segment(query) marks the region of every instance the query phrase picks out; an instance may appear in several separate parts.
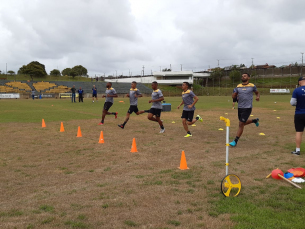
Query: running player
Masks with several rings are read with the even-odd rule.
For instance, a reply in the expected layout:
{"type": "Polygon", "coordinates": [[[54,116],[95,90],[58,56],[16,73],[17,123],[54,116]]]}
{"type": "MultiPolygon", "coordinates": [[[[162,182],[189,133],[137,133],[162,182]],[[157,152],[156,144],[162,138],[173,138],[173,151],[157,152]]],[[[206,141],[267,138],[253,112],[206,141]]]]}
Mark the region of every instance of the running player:
{"type": "Polygon", "coordinates": [[[185,130],[187,133],[188,134],[183,137],[192,137],[192,135],[188,128],[188,125],[190,125],[194,124],[198,120],[202,122],[203,121],[201,117],[198,114],[194,120],[193,118],[195,109],[196,109],[194,105],[197,103],[198,99],[198,97],[192,92],[194,91],[189,90],[189,83],[187,82],[183,82],[182,87],[183,92],[182,93],[182,101],[177,108],[179,109],[181,105],[182,106],[184,104],[183,112],[181,117],[182,119],[183,126],[185,130]]]}
{"type": "Polygon", "coordinates": [[[238,98],[238,111],[239,127],[237,132],[236,137],[230,144],[230,146],[235,147],[244,130],[244,126],[253,123],[258,127],[259,125],[259,120],[258,118],[250,120],[248,120],[249,117],[252,111],[253,91],[256,95],[256,101],[259,101],[260,97],[260,95],[255,85],[251,83],[249,83],[250,77],[251,76],[247,73],[243,73],[242,76],[241,81],[242,79],[242,84],[237,85],[233,92],[232,97],[234,99],[238,98]]]}
{"type": "Polygon", "coordinates": [[[144,110],[140,111],[138,109],[137,105],[138,101],[138,97],[142,97],[142,94],[141,94],[139,89],[136,88],[137,84],[134,80],[131,84],[131,88],[129,92],[130,93],[125,96],[129,97],[130,101],[130,106],[128,112],[127,112],[125,120],[123,124],[119,124],[118,126],[123,129],[128,121],[130,116],[133,112],[137,115],[139,115],[145,112],[144,110]]]}
{"type": "Polygon", "coordinates": [[[164,133],[165,131],[162,120],[160,119],[162,107],[162,105],[161,101],[165,100],[164,99],[163,95],[160,89],[158,89],[158,84],[155,80],[153,83],[152,81],[152,87],[153,91],[152,94],[152,99],[148,101],[150,102],[148,103],[152,103],[151,109],[148,112],[148,119],[152,121],[158,122],[161,128],[160,133],[164,133]]]}
{"type": "Polygon", "coordinates": [[[97,125],[102,125],[104,124],[104,120],[106,115],[115,115],[115,118],[117,118],[118,112],[108,112],[108,111],[113,104],[113,98],[118,96],[114,88],[112,88],[112,84],[113,83],[109,82],[106,84],[106,88],[107,88],[105,92],[106,95],[103,95],[102,98],[104,98],[106,97],[103,110],[102,119],[100,123],[97,125]]]}

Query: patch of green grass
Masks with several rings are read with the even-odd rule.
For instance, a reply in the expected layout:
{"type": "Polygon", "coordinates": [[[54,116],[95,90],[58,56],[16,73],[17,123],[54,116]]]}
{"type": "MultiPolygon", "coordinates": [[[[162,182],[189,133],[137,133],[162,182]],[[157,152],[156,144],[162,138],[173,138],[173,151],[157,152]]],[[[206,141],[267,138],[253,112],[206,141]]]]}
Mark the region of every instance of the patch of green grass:
{"type": "Polygon", "coordinates": [[[81,214],[76,218],[79,220],[86,220],[87,219],[86,215],[82,214],[81,214]]]}
{"type": "Polygon", "coordinates": [[[130,227],[135,227],[138,225],[133,221],[129,220],[125,220],[127,221],[124,221],[124,224],[130,227]]]}
{"type": "Polygon", "coordinates": [[[55,219],[55,217],[49,217],[47,218],[40,223],[42,224],[47,224],[53,222],[55,219]]]}
{"type": "Polygon", "coordinates": [[[169,220],[168,223],[169,224],[176,226],[180,226],[178,225],[182,224],[178,221],[174,220],[169,220]]]}
{"type": "Polygon", "coordinates": [[[41,210],[47,212],[52,212],[54,209],[54,207],[49,205],[42,205],[38,208],[41,210]]]}
{"type": "Polygon", "coordinates": [[[14,217],[23,215],[23,212],[20,210],[16,209],[12,209],[6,212],[0,212],[0,217],[5,217],[3,216],[10,217],[14,217]]]}
{"type": "Polygon", "coordinates": [[[87,228],[90,226],[82,222],[77,221],[73,221],[69,220],[70,221],[66,221],[64,224],[71,227],[72,228],[87,228]]]}
{"type": "Polygon", "coordinates": [[[103,208],[105,209],[109,207],[109,205],[107,204],[103,204],[102,207],[103,208]]]}
{"type": "Polygon", "coordinates": [[[105,171],[111,171],[111,169],[112,168],[108,167],[103,170],[105,171]]]}
{"type": "Polygon", "coordinates": [[[179,172],[176,172],[170,176],[174,179],[182,180],[186,179],[190,179],[194,176],[193,175],[191,171],[183,171],[179,172]]]}

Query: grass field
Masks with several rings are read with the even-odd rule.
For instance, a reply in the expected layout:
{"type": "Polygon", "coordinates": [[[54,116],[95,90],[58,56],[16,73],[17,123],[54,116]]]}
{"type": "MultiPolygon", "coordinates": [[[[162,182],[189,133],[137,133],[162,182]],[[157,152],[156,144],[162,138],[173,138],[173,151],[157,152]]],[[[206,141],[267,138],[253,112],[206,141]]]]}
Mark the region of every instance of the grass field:
{"type": "MultiPolygon", "coordinates": [[[[248,125],[236,148],[231,148],[229,172],[240,176],[242,187],[240,195],[234,198],[225,198],[220,191],[220,183],[225,174],[225,131],[218,131],[219,127],[225,129],[225,124],[219,120],[220,115],[231,119],[230,139],[234,139],[238,123],[236,110],[231,110],[231,96],[200,97],[195,114],[202,115],[204,122],[196,122],[196,127],[190,127],[193,138],[184,138],[185,133],[180,118],[182,110],[175,109],[182,99],[178,97],[165,98],[166,102],[172,103],[172,112],[162,112],[166,132],[160,135],[158,124],[147,120],[146,114],[138,116],[132,115],[124,130],[116,126],[123,122],[129,104],[127,99],[117,98],[110,110],[119,112],[118,120],[111,116],[106,117],[104,126],[98,126],[101,116],[104,100],[94,103],[89,99],[85,99],[84,103],[72,103],[68,100],[50,99],[34,100],[0,100],[0,128],[1,132],[0,165],[0,228],[173,228],[304,228],[304,209],[305,191],[297,189],[283,181],[265,178],[274,168],[280,168],[284,172],[293,167],[305,167],[304,152],[299,157],[289,154],[294,148],[294,127],[293,122],[294,108],[289,105],[290,95],[274,96],[262,96],[260,102],[254,101],[253,115],[260,118],[260,126],[248,125]],[[182,150],[184,149],[189,170],[178,170],[182,150]],[[130,153],[133,137],[137,143],[138,153],[130,153]],[[99,134],[103,131],[105,144],[98,144],[99,134]],[[83,138],[76,138],[78,125],[81,127],[83,138]],[[65,132],[59,132],[60,122],[64,122],[65,132]],[[46,121],[46,128],[41,128],[41,119],[46,121]]],[[[149,109],[148,97],[139,98],[139,109],[149,109]]],[[[305,150],[303,143],[301,150],[305,150]]]]}

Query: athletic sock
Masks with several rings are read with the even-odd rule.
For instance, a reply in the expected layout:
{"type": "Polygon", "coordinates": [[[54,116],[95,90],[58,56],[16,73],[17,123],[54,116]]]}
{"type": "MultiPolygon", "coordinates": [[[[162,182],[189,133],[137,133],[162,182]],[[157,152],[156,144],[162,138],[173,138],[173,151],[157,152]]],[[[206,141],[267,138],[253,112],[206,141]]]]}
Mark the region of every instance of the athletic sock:
{"type": "Polygon", "coordinates": [[[199,117],[194,118],[197,120],[199,120],[199,117]]]}
{"type": "Polygon", "coordinates": [[[258,120],[256,119],[252,119],[253,124],[254,123],[257,123],[258,120]]]}
{"type": "Polygon", "coordinates": [[[164,128],[163,124],[161,127],[160,125],[161,129],[165,129],[164,128]]]}
{"type": "Polygon", "coordinates": [[[240,137],[236,136],[237,137],[233,140],[237,143],[240,137]]]}
{"type": "Polygon", "coordinates": [[[124,126],[125,126],[127,122],[125,122],[121,125],[124,126]]]}
{"type": "Polygon", "coordinates": [[[101,123],[104,123],[104,120],[101,120],[101,123]]]}
{"type": "Polygon", "coordinates": [[[296,152],[300,151],[300,148],[296,148],[296,152]]]}
{"type": "Polygon", "coordinates": [[[149,113],[149,110],[144,110],[145,113],[149,113]]]}
{"type": "Polygon", "coordinates": [[[110,113],[114,115],[117,113],[115,112],[110,113]]]}
{"type": "Polygon", "coordinates": [[[186,133],[191,135],[191,132],[189,131],[186,133]]]}

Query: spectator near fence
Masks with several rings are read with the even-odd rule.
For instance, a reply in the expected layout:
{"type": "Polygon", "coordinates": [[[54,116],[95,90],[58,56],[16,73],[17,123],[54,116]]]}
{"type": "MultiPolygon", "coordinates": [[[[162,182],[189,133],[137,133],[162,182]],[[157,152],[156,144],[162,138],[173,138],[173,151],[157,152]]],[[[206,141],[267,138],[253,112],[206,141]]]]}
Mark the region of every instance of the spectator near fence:
{"type": "Polygon", "coordinates": [[[35,98],[35,90],[32,90],[31,94],[33,101],[35,98]]]}
{"type": "Polygon", "coordinates": [[[79,102],[83,102],[83,91],[81,87],[80,87],[78,91],[79,97],[79,102]]]}
{"type": "Polygon", "coordinates": [[[75,103],[76,102],[75,99],[75,95],[76,89],[74,84],[72,88],[71,87],[72,97],[72,104],[74,100],[75,103]]]}

